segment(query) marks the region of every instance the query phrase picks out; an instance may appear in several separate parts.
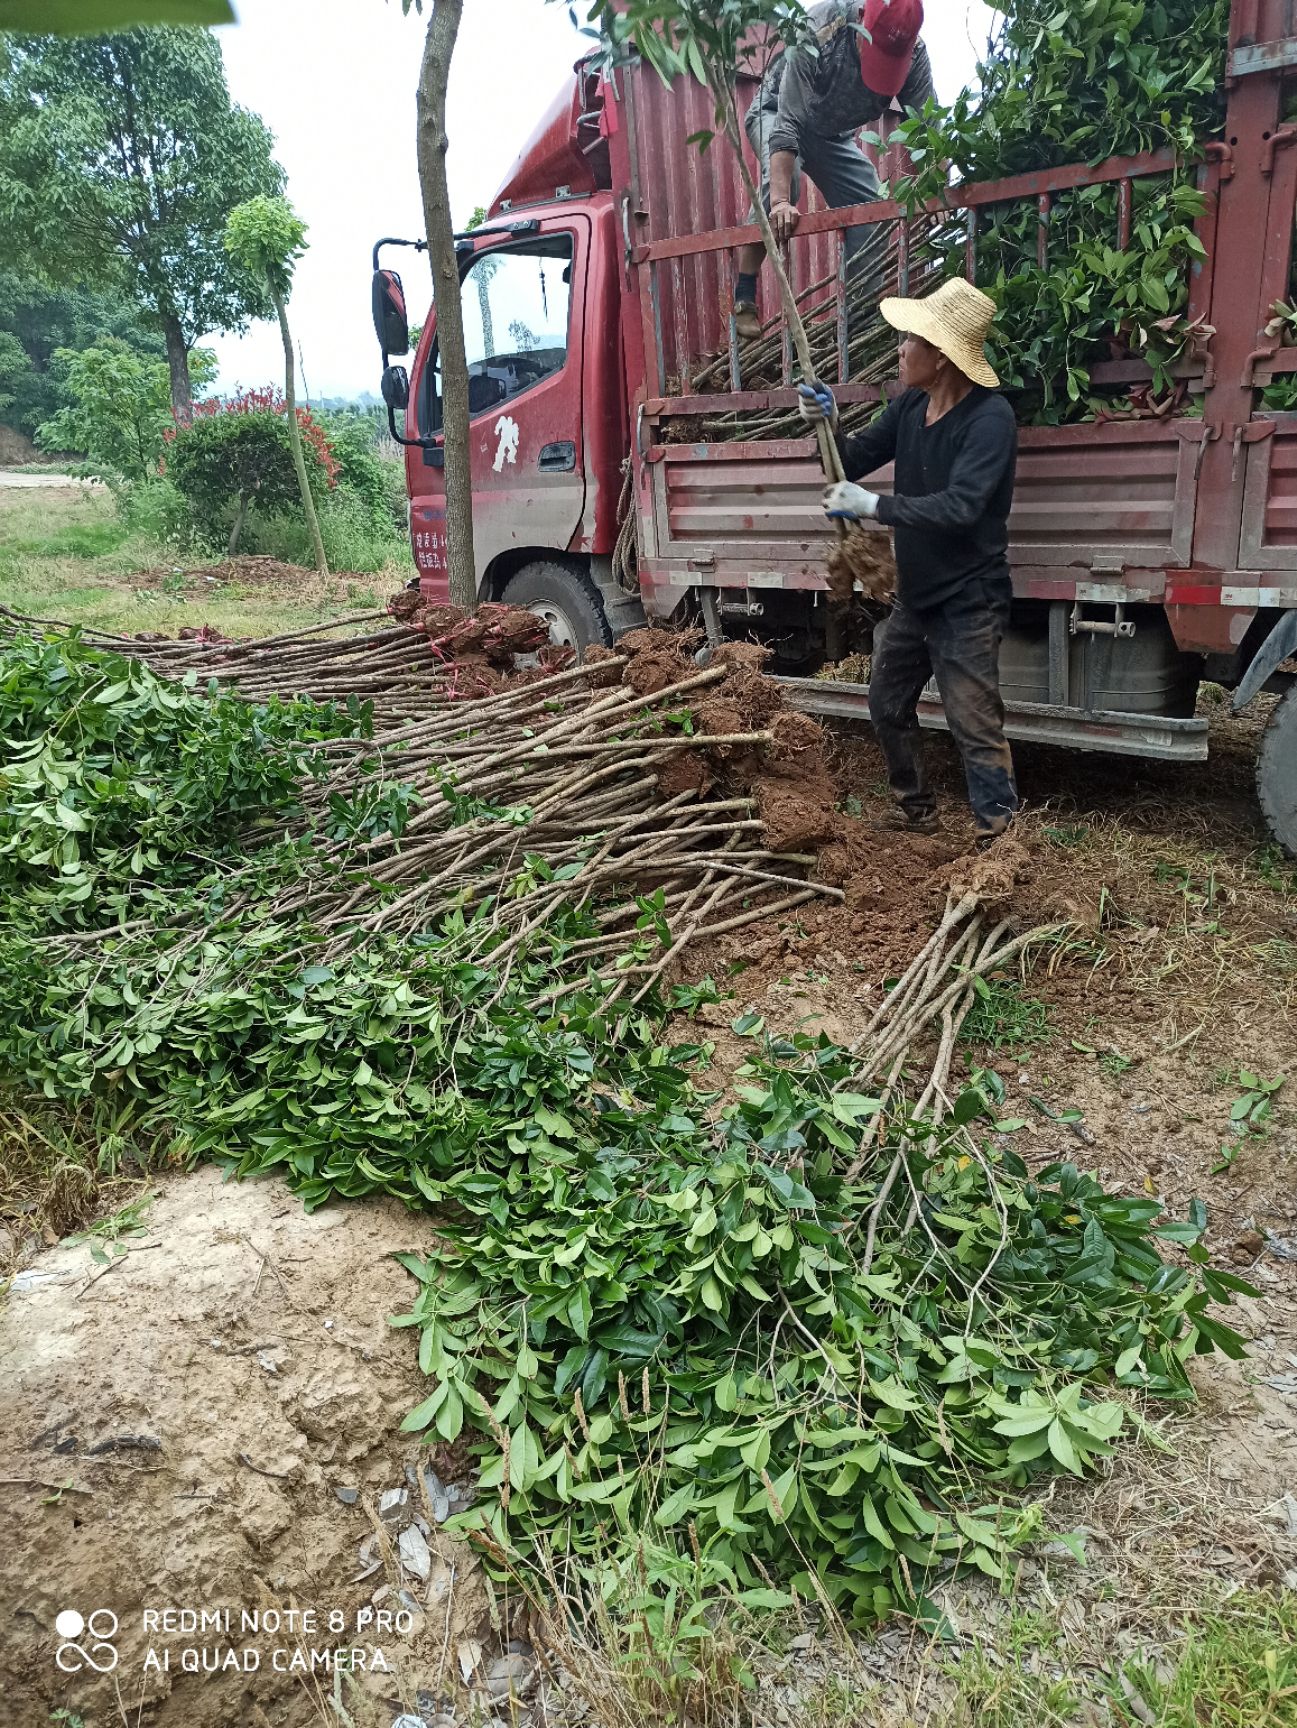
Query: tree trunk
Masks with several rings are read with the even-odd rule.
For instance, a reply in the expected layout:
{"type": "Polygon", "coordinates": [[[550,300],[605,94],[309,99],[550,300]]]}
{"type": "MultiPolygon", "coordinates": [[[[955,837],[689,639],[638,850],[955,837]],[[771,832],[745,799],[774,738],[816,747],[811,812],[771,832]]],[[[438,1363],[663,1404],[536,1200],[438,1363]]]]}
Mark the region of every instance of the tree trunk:
{"type": "Polygon", "coordinates": [[[254,494],[259,487],[255,486],[241,492],[239,504],[231,530],[227,547],[227,557],[233,558],[238,550],[242,533],[254,494]]]}
{"type": "Polygon", "coordinates": [[[284,302],[281,296],[272,289],[272,296],[280,326],[285,358],[285,395],[287,426],[294,465],[298,480],[303,507],[312,541],[317,571],[327,577],[329,570],[313,496],[310,487],[296,414],[295,365],[293,344],[284,302]]]}
{"type": "Polygon", "coordinates": [[[193,419],[193,400],[189,368],[188,347],[180,321],[172,314],[164,314],[162,320],[170,377],[171,400],[173,417],[177,425],[189,425],[193,419]]]}
{"type": "MultiPolygon", "coordinates": [[[[815,377],[808,339],[792,287],[784,267],[775,235],[742,149],[736,102],[732,88],[715,80],[711,92],[723,106],[726,132],[737,157],[742,182],[750,200],[776,280],[782,307],[803,378],[808,383],[815,377]]],[[[842,481],[845,477],[835,438],[827,424],[822,421],[817,424],[817,438],[823,470],[830,481],[842,481]]],[[[845,524],[837,522],[838,536],[845,539],[845,524]]]]}
{"type": "Polygon", "coordinates": [[[446,171],[446,97],[450,66],[461,18],[462,0],[434,0],[427,30],[417,96],[417,144],[442,377],[447,556],[451,602],[473,611],[478,603],[473,531],[468,378],[459,280],[446,171]]]}

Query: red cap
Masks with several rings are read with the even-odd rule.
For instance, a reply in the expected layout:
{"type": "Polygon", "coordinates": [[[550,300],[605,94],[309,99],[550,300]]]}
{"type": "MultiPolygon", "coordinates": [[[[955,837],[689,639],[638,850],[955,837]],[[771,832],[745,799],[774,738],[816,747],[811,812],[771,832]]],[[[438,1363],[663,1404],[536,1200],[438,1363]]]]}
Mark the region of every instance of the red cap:
{"type": "Polygon", "coordinates": [[[865,0],[861,20],[863,32],[858,36],[862,79],[867,87],[882,96],[893,97],[899,94],[908,76],[924,16],[922,0],[865,0]]]}

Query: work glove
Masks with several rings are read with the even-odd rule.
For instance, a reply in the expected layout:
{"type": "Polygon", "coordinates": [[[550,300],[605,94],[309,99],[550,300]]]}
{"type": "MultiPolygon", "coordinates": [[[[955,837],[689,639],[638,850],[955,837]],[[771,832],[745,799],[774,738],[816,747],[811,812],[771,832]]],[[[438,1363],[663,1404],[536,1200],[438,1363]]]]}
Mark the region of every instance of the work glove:
{"type": "Polygon", "coordinates": [[[823,508],[828,518],[840,520],[874,519],[878,516],[879,495],[849,482],[839,482],[827,488],[823,496],[823,508]]]}
{"type": "Polygon", "coordinates": [[[832,391],[825,385],[815,381],[811,383],[800,383],[797,387],[799,397],[798,408],[802,420],[812,427],[823,421],[827,423],[831,430],[837,431],[839,412],[832,391]]]}

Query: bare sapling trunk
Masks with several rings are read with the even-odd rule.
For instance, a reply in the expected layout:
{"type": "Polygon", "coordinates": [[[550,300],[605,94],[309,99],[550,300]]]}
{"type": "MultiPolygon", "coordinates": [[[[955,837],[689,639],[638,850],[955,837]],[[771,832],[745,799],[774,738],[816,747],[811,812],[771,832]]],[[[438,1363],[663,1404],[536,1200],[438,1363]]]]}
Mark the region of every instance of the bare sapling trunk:
{"type": "Polygon", "coordinates": [[[444,470],[448,575],[451,601],[471,611],[478,605],[473,531],[468,377],[459,279],[447,178],[446,99],[450,67],[461,18],[462,0],[434,0],[426,36],[417,99],[418,159],[432,278],[443,393],[444,470]]]}
{"type": "MultiPolygon", "coordinates": [[[[712,93],[721,99],[726,133],[735,151],[744,187],[749,197],[775,277],[781,303],[803,379],[809,383],[815,376],[809,341],[782,258],[780,248],[743,151],[734,92],[727,82],[713,81],[712,93]]],[[[823,469],[828,479],[835,482],[843,480],[845,475],[831,428],[822,419],[817,425],[817,436],[823,469]]],[[[840,536],[845,534],[845,527],[840,521],[837,525],[840,536]]],[[[709,69],[715,80],[715,68],[709,69]]]]}
{"type": "Polygon", "coordinates": [[[304,512],[311,537],[317,572],[325,576],[330,573],[306,466],[296,408],[295,367],[294,349],[283,297],[272,290],[274,303],[280,326],[285,358],[285,398],[287,429],[304,512]]]}
{"type": "Polygon", "coordinates": [[[259,481],[241,492],[238,508],[232,526],[227,547],[227,556],[232,558],[236,555],[241,541],[241,537],[254,496],[259,489],[259,481]]]}

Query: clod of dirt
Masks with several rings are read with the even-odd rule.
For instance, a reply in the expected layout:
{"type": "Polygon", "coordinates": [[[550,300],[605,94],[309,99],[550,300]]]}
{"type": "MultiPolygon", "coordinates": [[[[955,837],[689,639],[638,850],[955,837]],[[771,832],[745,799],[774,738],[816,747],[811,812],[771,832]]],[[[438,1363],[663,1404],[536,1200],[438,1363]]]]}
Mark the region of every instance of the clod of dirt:
{"type": "Polygon", "coordinates": [[[775,714],[769,725],[773,738],[767,749],[768,761],[774,772],[802,777],[824,782],[822,789],[832,800],[833,789],[824,760],[825,740],[823,728],[809,716],[792,710],[784,710],[775,714]]]}
{"type": "Polygon", "coordinates": [[[417,1491],[407,1511],[433,1552],[423,1581],[423,1547],[411,1540],[413,1570],[400,1575],[395,1535],[376,1541],[370,1515],[384,1492],[410,1481],[405,1467],[428,1459],[449,1483],[459,1466],[398,1432],[402,1417],[428,1394],[410,1332],[390,1328],[388,1316],[409,1310],[417,1286],[391,1255],[421,1245],[429,1232],[393,1201],[331,1206],[311,1215],[275,1180],[224,1183],[214,1167],[164,1180],[147,1217],[148,1234],[102,1268],[83,1244],[54,1247],[16,1277],[0,1316],[5,1391],[0,1416],[0,1598],[7,1606],[0,1670],[4,1722],[27,1728],[69,1703],[89,1721],[141,1720],[149,1728],[300,1728],[307,1692],[332,1693],[332,1673],[317,1669],[314,1681],[274,1667],[273,1650],[359,1648],[381,1648],[390,1671],[358,1674],[362,1696],[344,1693],[355,1724],[389,1723],[418,1688],[447,1693],[459,1638],[490,1638],[483,1580],[472,1552],[435,1530],[417,1491]],[[118,1664],[112,1673],[80,1672],[72,1689],[54,1660],[62,1635],[55,1618],[70,1609],[116,1615],[118,1664]],[[234,1629],[172,1634],[145,1628],[145,1609],[232,1610],[234,1629]],[[318,1628],[312,1634],[239,1630],[244,1609],[314,1609],[318,1628]],[[392,1609],[404,1589],[417,1612],[408,1635],[356,1626],[379,1592],[392,1609]],[[257,1670],[185,1673],[182,1649],[254,1650],[257,1670]],[[144,1666],[148,1648],[170,1653],[170,1667],[144,1666]],[[331,1610],[344,1616],[346,1632],[327,1630],[331,1610]],[[358,1489],[358,1504],[346,1505],[337,1485],[358,1489]]]}
{"type": "Polygon", "coordinates": [[[399,591],[390,598],[386,608],[390,615],[401,621],[411,621],[415,614],[423,610],[423,601],[419,589],[406,588],[399,591]]]}
{"type": "MultiPolygon", "coordinates": [[[[409,616],[409,622],[433,638],[442,638],[448,635],[464,622],[468,615],[461,607],[447,602],[431,605],[419,605],[409,616]]],[[[395,599],[400,600],[404,596],[398,595],[395,599]]]]}
{"type": "Polygon", "coordinates": [[[712,650],[711,664],[760,672],[773,656],[773,650],[761,644],[743,641],[723,642],[712,650]]]}
{"type": "Polygon", "coordinates": [[[684,793],[690,793],[702,796],[712,789],[716,778],[703,753],[695,750],[682,750],[672,754],[656,775],[657,785],[663,798],[670,799],[684,793]]]}
{"type": "Polygon", "coordinates": [[[607,648],[600,644],[594,644],[586,648],[582,663],[589,673],[588,682],[591,689],[605,689],[614,687],[621,682],[622,669],[620,664],[606,665],[610,661],[619,661],[620,649],[607,648]]]}
{"type": "Polygon", "coordinates": [[[768,778],[759,781],[755,788],[759,815],[770,850],[778,852],[802,851],[833,839],[838,822],[831,790],[827,792],[813,786],[798,787],[787,781],[768,778]]]}
{"type": "Polygon", "coordinates": [[[702,633],[694,631],[680,632],[644,627],[629,632],[618,641],[618,652],[629,657],[621,680],[640,695],[651,695],[688,677],[697,670],[692,655],[702,633]]]}
{"type": "MultiPolygon", "coordinates": [[[[700,732],[717,737],[742,733],[747,729],[743,715],[737,706],[722,695],[706,698],[698,707],[695,715],[700,732]]],[[[721,754],[728,754],[733,746],[717,746],[721,754]]]]}
{"type": "Polygon", "coordinates": [[[1012,898],[1015,888],[1030,872],[1032,861],[1031,854],[1022,844],[1006,835],[998,840],[984,852],[957,861],[950,878],[950,891],[957,899],[971,894],[981,905],[990,906],[1002,903],[1012,898]]]}
{"type": "Polygon", "coordinates": [[[888,601],[894,596],[896,584],[896,569],[890,534],[881,529],[867,529],[853,523],[834,543],[829,552],[827,562],[827,583],[831,601],[838,607],[850,607],[858,582],[866,598],[888,601]]]}
{"type": "Polygon", "coordinates": [[[235,639],[211,625],[181,627],[177,634],[177,640],[196,642],[206,645],[219,645],[232,643],[235,639]]]}

